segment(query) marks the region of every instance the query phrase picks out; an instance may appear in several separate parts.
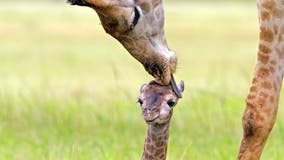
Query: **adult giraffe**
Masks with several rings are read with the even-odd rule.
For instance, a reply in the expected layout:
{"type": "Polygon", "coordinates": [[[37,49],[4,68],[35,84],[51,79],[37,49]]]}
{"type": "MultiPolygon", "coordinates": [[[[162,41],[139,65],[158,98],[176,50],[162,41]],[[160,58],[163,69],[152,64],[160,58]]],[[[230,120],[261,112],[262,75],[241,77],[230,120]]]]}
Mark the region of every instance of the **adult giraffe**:
{"type": "MultiPolygon", "coordinates": [[[[284,0],[257,0],[260,26],[260,32],[259,49],[257,57],[257,62],[252,83],[251,88],[246,101],[246,108],[243,117],[243,123],[244,133],[239,152],[238,159],[244,160],[246,159],[255,160],[260,158],[263,149],[270,132],[275,122],[277,112],[279,96],[282,83],[284,66],[284,0]]],[[[153,75],[158,83],[166,85],[170,83],[171,75],[175,72],[177,61],[176,56],[171,52],[167,46],[163,28],[164,22],[163,5],[161,0],[68,0],[71,4],[91,7],[97,12],[99,16],[105,31],[118,40],[130,53],[134,57],[143,64],[146,70],[153,75]]]]}

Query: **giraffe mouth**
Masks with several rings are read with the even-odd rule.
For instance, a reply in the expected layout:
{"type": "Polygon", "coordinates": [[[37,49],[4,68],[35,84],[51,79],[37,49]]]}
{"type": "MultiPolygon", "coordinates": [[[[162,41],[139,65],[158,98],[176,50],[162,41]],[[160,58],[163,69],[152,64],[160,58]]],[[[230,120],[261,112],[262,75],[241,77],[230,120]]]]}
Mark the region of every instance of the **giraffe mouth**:
{"type": "Polygon", "coordinates": [[[145,122],[149,125],[160,125],[164,124],[168,121],[167,117],[166,119],[164,119],[159,116],[158,116],[155,118],[146,120],[145,118],[145,122]]]}
{"type": "Polygon", "coordinates": [[[148,123],[154,122],[157,118],[149,120],[144,120],[148,123]]]}
{"type": "Polygon", "coordinates": [[[159,119],[159,116],[157,116],[155,117],[150,119],[145,117],[144,116],[144,120],[147,122],[145,123],[152,123],[156,120],[159,119]]]}

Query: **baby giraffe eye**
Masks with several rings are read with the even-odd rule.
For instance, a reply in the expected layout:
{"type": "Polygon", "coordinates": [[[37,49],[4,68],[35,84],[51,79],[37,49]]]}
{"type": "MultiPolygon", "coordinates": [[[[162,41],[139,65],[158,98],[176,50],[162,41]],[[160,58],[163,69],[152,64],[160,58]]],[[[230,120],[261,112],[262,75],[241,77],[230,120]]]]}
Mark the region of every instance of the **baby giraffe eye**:
{"type": "Polygon", "coordinates": [[[169,106],[170,107],[176,106],[174,105],[176,104],[174,100],[171,99],[167,101],[167,103],[169,106]]]}
{"type": "Polygon", "coordinates": [[[143,103],[143,102],[139,97],[137,101],[141,106],[143,103]]]}

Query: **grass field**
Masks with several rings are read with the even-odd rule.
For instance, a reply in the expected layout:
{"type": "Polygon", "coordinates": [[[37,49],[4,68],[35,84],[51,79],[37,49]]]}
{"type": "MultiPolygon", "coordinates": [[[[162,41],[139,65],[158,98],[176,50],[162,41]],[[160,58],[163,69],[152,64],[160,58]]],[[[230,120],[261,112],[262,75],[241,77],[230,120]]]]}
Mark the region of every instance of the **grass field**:
{"type": "MultiPolygon", "coordinates": [[[[91,159],[100,160],[127,160],[140,159],[142,153],[146,126],[141,116],[141,112],[136,100],[140,85],[153,79],[144,70],[142,66],[131,57],[119,43],[104,33],[96,15],[91,9],[70,6],[64,3],[1,3],[0,9],[0,160],[87,160],[91,159]]],[[[199,160],[232,160],[236,158],[242,134],[241,117],[245,105],[244,100],[248,91],[255,62],[258,36],[256,8],[254,3],[208,3],[166,3],[166,33],[169,45],[178,55],[179,63],[176,79],[185,81],[186,87],[184,97],[175,109],[174,116],[172,120],[168,152],[168,160],[188,159],[199,160]]],[[[263,154],[263,159],[272,160],[283,159],[284,135],[284,112],[282,99],[276,125],[273,131],[263,154]]]]}

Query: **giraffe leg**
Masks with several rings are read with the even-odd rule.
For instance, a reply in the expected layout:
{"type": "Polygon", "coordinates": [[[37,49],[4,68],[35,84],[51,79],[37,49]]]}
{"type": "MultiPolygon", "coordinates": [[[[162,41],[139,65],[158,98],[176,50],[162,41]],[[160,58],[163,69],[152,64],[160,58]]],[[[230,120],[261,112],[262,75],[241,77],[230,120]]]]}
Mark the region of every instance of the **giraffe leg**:
{"type": "Polygon", "coordinates": [[[277,114],[279,94],[281,86],[282,80],[282,76],[279,76],[276,74],[271,73],[271,71],[260,67],[261,68],[256,69],[256,73],[248,96],[246,102],[246,108],[243,115],[243,127],[244,131],[239,152],[238,159],[241,160],[256,160],[260,159],[261,154],[264,147],[267,139],[274,125],[277,114]]]}
{"type": "Polygon", "coordinates": [[[256,160],[260,159],[261,154],[274,123],[276,115],[274,113],[270,115],[269,119],[265,120],[268,122],[263,122],[264,118],[258,115],[259,114],[257,110],[252,108],[258,107],[253,105],[247,104],[247,106],[245,112],[243,116],[243,126],[244,132],[238,157],[239,160],[256,160]]]}
{"type": "Polygon", "coordinates": [[[284,5],[283,1],[275,0],[258,0],[257,3],[260,29],[259,38],[259,43],[257,61],[254,76],[250,90],[246,100],[246,108],[243,115],[243,127],[244,131],[238,157],[239,160],[256,160],[260,159],[261,154],[267,140],[276,120],[279,96],[283,78],[284,68],[284,43],[283,39],[284,33],[282,29],[284,26],[284,11],[283,13],[284,5]]]}

